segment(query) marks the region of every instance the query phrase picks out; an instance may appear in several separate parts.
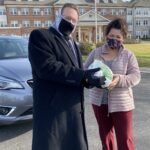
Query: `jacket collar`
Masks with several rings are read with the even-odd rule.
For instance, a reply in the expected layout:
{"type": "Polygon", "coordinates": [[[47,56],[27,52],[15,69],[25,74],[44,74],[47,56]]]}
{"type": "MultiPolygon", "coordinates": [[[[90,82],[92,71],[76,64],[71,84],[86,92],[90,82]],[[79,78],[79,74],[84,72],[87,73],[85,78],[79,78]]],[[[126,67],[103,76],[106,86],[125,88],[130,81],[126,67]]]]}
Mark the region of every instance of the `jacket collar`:
{"type": "MultiPolygon", "coordinates": [[[[106,42],[102,47],[101,52],[103,54],[109,53],[108,46],[106,42]]],[[[123,51],[124,47],[123,45],[122,45],[119,50],[119,54],[120,53],[123,51]]]]}
{"type": "MultiPolygon", "coordinates": [[[[78,66],[76,60],[75,60],[73,52],[69,49],[67,42],[67,38],[66,40],[65,37],[62,36],[54,27],[50,27],[49,29],[53,34],[54,32],[54,37],[56,40],[57,41],[61,44],[64,49],[69,57],[71,61],[74,65],[75,66],[77,67],[78,66]]],[[[80,63],[78,64],[81,64],[81,60],[79,60],[80,63]]],[[[75,45],[76,47],[76,44],[75,45]]]]}

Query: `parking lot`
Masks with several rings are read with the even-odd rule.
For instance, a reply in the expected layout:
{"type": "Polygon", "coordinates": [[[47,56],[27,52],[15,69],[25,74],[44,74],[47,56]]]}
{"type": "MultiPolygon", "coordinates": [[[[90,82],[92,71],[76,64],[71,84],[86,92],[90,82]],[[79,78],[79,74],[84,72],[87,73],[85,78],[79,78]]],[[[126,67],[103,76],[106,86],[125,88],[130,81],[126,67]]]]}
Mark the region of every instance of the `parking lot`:
{"type": "MultiPolygon", "coordinates": [[[[149,74],[145,73],[142,73],[142,80],[140,84],[134,88],[134,93],[136,109],[134,111],[134,123],[133,121],[134,128],[133,126],[134,132],[134,136],[135,140],[136,150],[149,150],[150,146],[150,94],[150,87],[149,89],[150,83],[150,78],[149,74]]],[[[0,150],[31,150],[32,132],[32,122],[28,122],[28,123],[12,125],[8,126],[1,126],[0,129],[0,150]]],[[[90,149],[88,150],[101,150],[100,142],[98,132],[96,121],[92,111],[91,106],[88,100],[88,92],[86,89],[85,94],[86,100],[85,104],[86,108],[86,122],[88,134],[89,145],[90,149]]]]}

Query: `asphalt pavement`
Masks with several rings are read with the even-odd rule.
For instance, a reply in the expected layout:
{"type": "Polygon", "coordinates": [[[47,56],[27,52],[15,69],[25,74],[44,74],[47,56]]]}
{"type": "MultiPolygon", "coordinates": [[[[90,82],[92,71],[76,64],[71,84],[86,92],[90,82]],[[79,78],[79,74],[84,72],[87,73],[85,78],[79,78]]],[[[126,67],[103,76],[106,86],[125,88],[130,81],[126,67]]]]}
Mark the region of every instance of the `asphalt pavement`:
{"type": "MultiPolygon", "coordinates": [[[[135,102],[136,109],[134,110],[133,119],[133,130],[136,148],[136,150],[149,150],[150,148],[150,87],[149,89],[150,83],[150,69],[148,68],[141,68],[142,79],[139,85],[134,88],[133,87],[134,92],[135,102]]],[[[0,129],[0,150],[31,150],[32,132],[32,122],[27,122],[29,123],[11,125],[9,126],[1,126],[0,129]]],[[[85,112],[86,122],[87,132],[89,144],[89,150],[102,150],[101,147],[100,139],[99,137],[97,124],[88,97],[88,90],[85,90],[85,112]]]]}
{"type": "MultiPolygon", "coordinates": [[[[136,150],[149,150],[150,148],[150,68],[141,68],[141,72],[142,78],[140,84],[133,88],[133,90],[135,101],[135,109],[133,112],[133,131],[135,143],[136,150]]],[[[98,131],[98,129],[96,121],[94,115],[92,111],[91,105],[89,105],[89,102],[88,97],[87,95],[86,97],[86,121],[89,145],[90,150],[102,150],[99,136],[98,131]]],[[[86,92],[86,93],[88,96],[88,92],[86,92]]]]}

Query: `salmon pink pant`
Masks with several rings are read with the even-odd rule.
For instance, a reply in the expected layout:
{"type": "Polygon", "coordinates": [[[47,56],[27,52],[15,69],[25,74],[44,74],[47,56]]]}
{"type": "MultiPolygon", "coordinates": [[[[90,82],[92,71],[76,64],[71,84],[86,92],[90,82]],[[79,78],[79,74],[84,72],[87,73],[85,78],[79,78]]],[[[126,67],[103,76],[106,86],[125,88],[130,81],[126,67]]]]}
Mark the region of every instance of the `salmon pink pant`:
{"type": "Polygon", "coordinates": [[[134,145],[132,131],[132,111],[123,112],[119,112],[109,113],[108,115],[108,105],[103,105],[99,106],[95,105],[92,105],[99,128],[99,132],[102,144],[102,149],[105,150],[117,150],[115,149],[122,150],[135,150],[134,145]],[[115,134],[116,136],[116,141],[115,138],[115,134]],[[116,144],[115,144],[117,141],[117,147],[116,144]]]}

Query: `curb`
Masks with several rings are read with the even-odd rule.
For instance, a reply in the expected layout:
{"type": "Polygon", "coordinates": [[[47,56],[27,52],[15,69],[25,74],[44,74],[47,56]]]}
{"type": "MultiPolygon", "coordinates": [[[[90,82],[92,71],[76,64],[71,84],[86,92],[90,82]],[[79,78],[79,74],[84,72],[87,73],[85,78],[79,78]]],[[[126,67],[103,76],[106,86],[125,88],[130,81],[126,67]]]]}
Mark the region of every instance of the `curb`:
{"type": "Polygon", "coordinates": [[[150,68],[147,68],[141,67],[140,70],[141,73],[150,73],[150,68]]]}

